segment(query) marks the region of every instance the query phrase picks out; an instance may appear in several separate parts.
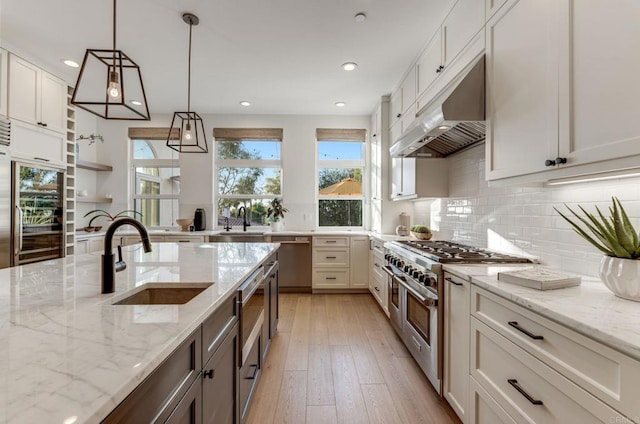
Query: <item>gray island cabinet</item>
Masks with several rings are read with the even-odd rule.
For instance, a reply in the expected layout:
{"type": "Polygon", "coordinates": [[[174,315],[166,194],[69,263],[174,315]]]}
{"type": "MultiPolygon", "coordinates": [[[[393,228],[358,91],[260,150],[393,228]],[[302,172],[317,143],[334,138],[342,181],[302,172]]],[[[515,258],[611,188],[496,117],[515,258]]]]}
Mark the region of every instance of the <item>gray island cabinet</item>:
{"type": "Polygon", "coordinates": [[[0,383],[0,423],[42,422],[107,423],[244,423],[259,376],[265,354],[277,322],[277,243],[153,243],[153,251],[145,254],[138,244],[123,248],[127,269],[116,274],[115,294],[100,295],[100,257],[99,253],[73,256],[36,264],[0,270],[0,280],[6,282],[5,290],[0,290],[0,301],[7,305],[0,319],[3,331],[0,335],[0,363],[5,377],[0,383]],[[260,304],[264,303],[264,320],[246,356],[242,356],[242,306],[238,301],[238,288],[257,275],[262,279],[260,304]],[[146,287],[184,287],[190,283],[204,288],[199,294],[185,304],[113,304],[146,287]]]}

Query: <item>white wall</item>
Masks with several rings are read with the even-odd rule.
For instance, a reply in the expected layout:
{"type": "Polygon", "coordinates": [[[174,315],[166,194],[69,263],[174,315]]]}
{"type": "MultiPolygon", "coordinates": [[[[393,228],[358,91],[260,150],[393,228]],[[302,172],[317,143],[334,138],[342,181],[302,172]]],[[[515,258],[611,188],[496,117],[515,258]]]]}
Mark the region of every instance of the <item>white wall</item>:
{"type": "Polygon", "coordinates": [[[554,211],[554,207],[566,212],[563,202],[573,209],[579,204],[594,212],[596,204],[605,212],[611,203],[611,196],[618,196],[637,229],[640,223],[640,178],[633,178],[546,187],[520,187],[490,188],[484,178],[485,167],[484,144],[450,157],[450,198],[414,203],[415,216],[431,216],[431,225],[438,230],[435,238],[448,239],[476,246],[514,253],[525,253],[538,257],[543,264],[568,271],[596,276],[601,256],[600,252],[574,233],[568,224],[554,211]]]}
{"type": "MultiPolygon", "coordinates": [[[[96,188],[98,173],[95,171],[83,169],[76,169],[76,194],[82,190],[87,190],[87,197],[102,197],[100,193],[96,193],[96,188]]],[[[82,135],[86,137],[92,134],[98,134],[97,127],[98,118],[94,115],[79,108],[76,108],[76,140],[82,135]]],[[[96,141],[90,145],[88,140],[77,140],[78,158],[86,161],[97,162],[97,147],[101,141],[96,141]]],[[[84,218],[86,213],[97,208],[102,208],[104,205],[77,202],[76,207],[76,227],[81,228],[87,226],[91,216],[84,218]]],[[[95,222],[94,225],[101,225],[95,222]]]]}
{"type": "MultiPolygon", "coordinates": [[[[207,216],[207,228],[212,228],[215,216],[213,176],[214,152],[212,141],[212,127],[226,127],[283,128],[283,141],[282,152],[283,168],[282,183],[284,204],[289,211],[285,219],[286,228],[294,230],[307,230],[316,228],[315,194],[316,190],[316,151],[315,134],[316,128],[369,128],[369,116],[321,116],[299,115],[202,115],[209,145],[209,154],[182,154],[180,159],[181,169],[181,184],[180,205],[182,217],[192,217],[196,208],[205,208],[207,216]]],[[[128,176],[129,166],[127,144],[127,132],[129,127],[170,127],[172,115],[154,115],[151,121],[116,121],[98,120],[98,130],[105,139],[105,143],[98,146],[97,158],[99,162],[110,164],[114,168],[112,173],[100,173],[97,178],[96,191],[102,194],[111,193],[113,197],[112,212],[126,209],[130,198],[128,176]]]]}

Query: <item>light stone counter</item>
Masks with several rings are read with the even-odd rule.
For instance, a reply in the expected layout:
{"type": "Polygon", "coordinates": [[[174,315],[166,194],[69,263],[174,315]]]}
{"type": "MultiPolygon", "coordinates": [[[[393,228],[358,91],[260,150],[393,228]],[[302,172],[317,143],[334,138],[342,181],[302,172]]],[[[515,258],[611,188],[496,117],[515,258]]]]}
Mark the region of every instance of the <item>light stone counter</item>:
{"type": "Polygon", "coordinates": [[[277,248],[279,244],[259,243],[221,243],[209,244],[175,243],[155,243],[151,252],[145,255],[139,245],[123,248],[128,269],[116,274],[116,294],[100,295],[100,253],[82,255],[0,270],[0,423],[94,423],[103,419],[193,331],[226,299],[230,297],[242,281],[277,248]],[[128,290],[149,282],[211,282],[215,283],[186,305],[116,306],[110,304],[128,290]]]}
{"type": "Polygon", "coordinates": [[[509,283],[497,281],[496,272],[518,268],[513,266],[459,265],[445,265],[444,269],[470,279],[472,283],[582,334],[619,351],[635,359],[640,361],[640,303],[618,298],[596,277],[582,276],[582,282],[580,286],[544,291],[532,289],[509,283]]]}

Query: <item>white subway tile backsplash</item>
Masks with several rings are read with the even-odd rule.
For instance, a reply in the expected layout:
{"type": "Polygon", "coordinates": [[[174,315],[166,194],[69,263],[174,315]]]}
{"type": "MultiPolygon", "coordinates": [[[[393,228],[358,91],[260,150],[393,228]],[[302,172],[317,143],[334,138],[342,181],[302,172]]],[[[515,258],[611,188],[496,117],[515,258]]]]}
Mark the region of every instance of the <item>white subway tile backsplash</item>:
{"type": "Polygon", "coordinates": [[[436,237],[513,253],[520,253],[537,257],[544,265],[572,272],[597,276],[601,255],[598,250],[579,237],[554,209],[567,212],[563,202],[576,211],[581,204],[588,212],[595,212],[596,205],[607,215],[612,196],[618,196],[635,226],[640,228],[640,178],[621,179],[548,187],[489,187],[484,178],[485,169],[484,146],[480,145],[451,157],[451,165],[449,173],[450,187],[450,198],[432,202],[415,202],[413,215],[431,217],[431,226],[437,229],[436,237]]]}

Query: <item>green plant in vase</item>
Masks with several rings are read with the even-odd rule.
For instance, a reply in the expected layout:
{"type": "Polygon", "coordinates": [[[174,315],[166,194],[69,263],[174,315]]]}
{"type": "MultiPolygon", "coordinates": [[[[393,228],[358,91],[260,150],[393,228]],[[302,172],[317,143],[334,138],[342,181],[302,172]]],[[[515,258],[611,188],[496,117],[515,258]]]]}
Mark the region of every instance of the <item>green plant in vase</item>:
{"type": "Polygon", "coordinates": [[[554,208],[556,212],[570,224],[575,232],[606,255],[601,260],[599,271],[600,278],[611,291],[618,296],[629,300],[640,301],[640,236],[631,222],[623,206],[616,197],[612,197],[612,206],[608,208],[610,216],[606,217],[599,208],[595,207],[597,214],[590,213],[581,206],[577,205],[584,217],[566,205],[565,206],[573,216],[573,219],[554,208]]]}
{"type": "Polygon", "coordinates": [[[281,219],[284,219],[285,214],[289,210],[283,207],[282,201],[278,198],[273,198],[269,204],[266,215],[267,220],[271,223],[271,227],[273,231],[278,231],[282,229],[281,219]]]}

